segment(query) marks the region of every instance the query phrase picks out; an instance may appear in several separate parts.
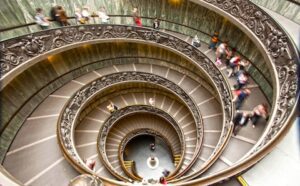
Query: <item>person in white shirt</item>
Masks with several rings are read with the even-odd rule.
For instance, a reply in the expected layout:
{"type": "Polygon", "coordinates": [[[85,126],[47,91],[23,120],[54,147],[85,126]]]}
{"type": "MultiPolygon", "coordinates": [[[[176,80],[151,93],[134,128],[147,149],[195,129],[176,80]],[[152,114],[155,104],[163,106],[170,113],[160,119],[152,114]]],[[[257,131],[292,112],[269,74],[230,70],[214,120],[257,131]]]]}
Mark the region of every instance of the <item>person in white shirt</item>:
{"type": "Polygon", "coordinates": [[[256,126],[256,125],[260,119],[261,118],[263,118],[267,120],[268,116],[268,108],[266,103],[262,103],[264,104],[260,104],[255,107],[254,108],[252,112],[252,116],[251,119],[252,123],[252,127],[255,128],[256,126]]]}
{"type": "Polygon", "coordinates": [[[98,15],[101,21],[101,23],[108,23],[110,18],[109,17],[106,12],[105,7],[100,7],[100,10],[98,11],[98,15]]]}
{"type": "Polygon", "coordinates": [[[108,109],[110,113],[112,113],[117,110],[118,110],[118,107],[112,103],[111,103],[107,106],[107,110],[108,109]]]}
{"type": "Polygon", "coordinates": [[[96,160],[95,162],[95,160],[87,159],[85,162],[86,165],[90,170],[95,171],[96,160]]]}
{"type": "Polygon", "coordinates": [[[197,35],[194,35],[196,36],[192,39],[192,43],[191,44],[196,47],[197,47],[197,48],[201,46],[200,41],[197,35]]]}
{"type": "Polygon", "coordinates": [[[150,97],[152,98],[149,98],[149,101],[148,101],[151,106],[154,106],[155,105],[155,101],[154,98],[150,97]]]}
{"type": "Polygon", "coordinates": [[[37,24],[41,26],[42,29],[47,29],[49,26],[50,25],[48,20],[47,19],[42,13],[43,12],[42,8],[37,8],[36,11],[35,20],[37,24]]]}
{"type": "Polygon", "coordinates": [[[88,6],[84,6],[82,10],[81,15],[85,20],[85,22],[87,22],[88,24],[90,17],[89,7],[88,6]]]}
{"type": "Polygon", "coordinates": [[[222,43],[217,47],[216,52],[216,57],[222,59],[226,57],[228,53],[228,48],[227,41],[226,41],[222,43]]]}
{"type": "Polygon", "coordinates": [[[81,10],[79,8],[75,8],[75,16],[77,23],[84,24],[85,24],[85,20],[82,16],[81,14],[81,10]]]}

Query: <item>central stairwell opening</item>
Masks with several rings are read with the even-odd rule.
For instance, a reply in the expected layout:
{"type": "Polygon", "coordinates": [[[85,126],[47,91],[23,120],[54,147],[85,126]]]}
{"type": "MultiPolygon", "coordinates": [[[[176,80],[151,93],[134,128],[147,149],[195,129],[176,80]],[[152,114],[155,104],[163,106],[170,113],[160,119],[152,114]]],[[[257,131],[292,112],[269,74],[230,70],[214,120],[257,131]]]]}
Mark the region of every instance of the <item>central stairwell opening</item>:
{"type": "Polygon", "coordinates": [[[144,179],[158,179],[162,176],[165,170],[170,171],[174,171],[175,167],[173,160],[173,156],[171,151],[166,142],[162,138],[152,135],[141,135],[134,138],[126,145],[125,150],[123,156],[125,161],[129,161],[131,160],[135,162],[136,171],[138,175],[144,179]],[[156,145],[153,148],[152,144],[156,145]]]}

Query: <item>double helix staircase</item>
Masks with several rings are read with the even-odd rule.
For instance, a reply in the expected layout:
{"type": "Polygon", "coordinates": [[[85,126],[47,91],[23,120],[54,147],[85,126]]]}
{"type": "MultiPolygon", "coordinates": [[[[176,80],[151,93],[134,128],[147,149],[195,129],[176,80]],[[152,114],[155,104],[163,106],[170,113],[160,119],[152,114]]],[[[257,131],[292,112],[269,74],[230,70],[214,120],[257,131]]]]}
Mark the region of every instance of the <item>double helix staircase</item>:
{"type": "MultiPolygon", "coordinates": [[[[267,144],[274,144],[275,135],[283,133],[287,128],[284,124],[290,117],[292,110],[286,111],[287,104],[291,110],[295,104],[294,94],[296,90],[294,61],[290,59],[287,67],[282,65],[283,56],[297,57],[291,45],[287,52],[278,57],[274,48],[269,46],[269,59],[279,72],[274,75],[273,89],[279,89],[273,94],[281,99],[270,99],[265,87],[261,86],[254,75],[262,72],[252,61],[246,69],[252,76],[247,87],[252,93],[239,110],[235,111],[232,96],[236,79],[228,76],[228,69],[224,64],[217,66],[213,63],[216,59],[214,50],[208,49],[208,45],[203,42],[198,49],[190,45],[192,37],[185,33],[173,32],[169,29],[155,30],[125,25],[89,25],[60,28],[48,31],[38,32],[36,36],[20,37],[32,45],[37,40],[47,46],[36,55],[27,54],[32,48],[25,48],[18,58],[12,49],[18,45],[14,39],[4,42],[8,51],[2,50],[4,57],[1,61],[16,59],[28,61],[20,66],[10,63],[3,71],[2,99],[6,107],[10,102],[13,107],[4,109],[7,113],[2,120],[8,123],[4,128],[3,136],[11,134],[5,141],[1,147],[9,151],[2,155],[3,167],[18,180],[25,185],[49,185],[66,184],[73,178],[81,174],[89,174],[104,184],[111,185],[129,185],[143,180],[136,161],[124,158],[127,144],[136,136],[148,134],[159,137],[166,143],[170,150],[171,158],[174,168],[166,178],[169,183],[176,185],[204,185],[216,183],[247,169],[270,151],[267,144]],[[233,126],[230,122],[236,112],[252,112],[253,107],[266,102],[271,111],[269,121],[261,120],[254,129],[250,123],[239,131],[237,135],[232,135],[233,126]],[[86,164],[86,160],[96,161],[95,168],[91,171],[86,164]],[[117,109],[110,111],[107,106],[111,104],[117,105],[117,109]],[[23,84],[19,82],[23,77],[29,83],[23,84]],[[19,102],[18,94],[26,97],[19,102]],[[44,40],[53,37],[52,41],[44,40]],[[70,36],[72,32],[76,37],[70,36]]],[[[269,40],[262,44],[268,45],[269,40]]],[[[218,2],[213,7],[219,7],[218,2]]]]}

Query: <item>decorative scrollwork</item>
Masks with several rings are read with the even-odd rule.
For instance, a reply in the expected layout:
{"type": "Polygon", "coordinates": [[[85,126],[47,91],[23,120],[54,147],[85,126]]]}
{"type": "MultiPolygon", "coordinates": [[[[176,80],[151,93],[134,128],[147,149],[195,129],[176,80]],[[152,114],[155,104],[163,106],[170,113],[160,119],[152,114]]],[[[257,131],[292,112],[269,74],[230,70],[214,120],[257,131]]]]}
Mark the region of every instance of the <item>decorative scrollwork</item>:
{"type": "Polygon", "coordinates": [[[163,111],[159,109],[145,105],[138,105],[134,106],[129,106],[116,111],[105,121],[101,128],[99,132],[99,148],[100,150],[104,155],[105,151],[105,144],[108,133],[115,123],[121,118],[133,113],[137,113],[137,112],[141,113],[143,112],[150,113],[154,114],[163,118],[170,123],[177,133],[179,137],[181,143],[184,145],[184,137],[180,128],[176,121],[169,115],[163,111]]]}
{"type": "Polygon", "coordinates": [[[19,64],[23,62],[23,57],[18,55],[14,53],[9,51],[4,45],[1,46],[0,53],[1,54],[0,56],[3,56],[0,59],[0,65],[1,63],[0,70],[1,76],[6,73],[10,71],[14,66],[18,66],[19,64]]]}
{"type": "Polygon", "coordinates": [[[288,39],[286,35],[284,35],[282,31],[276,29],[272,24],[267,22],[267,26],[269,27],[270,31],[270,32],[267,37],[266,42],[268,49],[268,51],[272,57],[276,58],[280,57],[284,57],[287,59],[292,59],[292,57],[287,45],[287,39],[288,39]]]}
{"type": "MultiPolygon", "coordinates": [[[[95,38],[94,35],[96,34],[89,31],[86,31],[86,28],[82,26],[79,27],[71,27],[58,30],[55,30],[54,32],[54,36],[55,36],[52,41],[52,47],[50,48],[58,48],[71,43],[79,42],[87,40],[91,40],[95,38]]],[[[91,28],[91,30],[95,31],[95,28],[91,28]]]]}

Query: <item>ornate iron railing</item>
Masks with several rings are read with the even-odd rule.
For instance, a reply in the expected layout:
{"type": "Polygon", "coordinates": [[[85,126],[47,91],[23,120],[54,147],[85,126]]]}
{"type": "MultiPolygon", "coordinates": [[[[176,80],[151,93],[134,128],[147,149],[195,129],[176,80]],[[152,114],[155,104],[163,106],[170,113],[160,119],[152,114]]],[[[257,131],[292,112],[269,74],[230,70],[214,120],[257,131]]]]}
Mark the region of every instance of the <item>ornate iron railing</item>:
{"type": "MultiPolygon", "coordinates": [[[[108,39],[125,39],[127,40],[132,39],[135,41],[139,41],[139,40],[157,44],[173,49],[178,52],[191,59],[210,77],[219,91],[223,102],[224,102],[224,109],[227,117],[232,115],[231,102],[231,94],[228,88],[225,88],[229,86],[219,70],[207,57],[194,47],[188,43],[172,35],[146,28],[120,25],[84,25],[43,31],[11,40],[9,40],[2,44],[2,48],[1,52],[2,56],[1,61],[1,68],[2,80],[8,79],[8,80],[3,82],[5,87],[5,82],[11,81],[7,77],[11,74],[17,75],[17,68],[22,67],[21,63],[29,63],[36,60],[40,60],[53,52],[63,51],[63,48],[71,48],[84,43],[96,43],[108,39]]],[[[25,64],[29,66],[31,64],[25,64]]]]}
{"type": "Polygon", "coordinates": [[[267,144],[272,138],[276,136],[285,123],[289,120],[295,108],[297,85],[297,64],[299,64],[299,60],[298,53],[292,41],[289,37],[276,21],[271,18],[267,13],[257,6],[249,1],[233,0],[225,0],[221,1],[215,0],[205,0],[210,6],[223,12],[233,19],[238,20],[240,24],[248,29],[247,31],[256,36],[254,39],[258,41],[258,45],[262,46],[269,63],[273,66],[274,78],[276,81],[274,100],[276,102],[273,107],[273,110],[268,127],[262,138],[253,149],[248,153],[253,153],[259,150],[267,144]]]}
{"type": "Polygon", "coordinates": [[[136,168],[135,161],[131,161],[133,160],[129,161],[122,161],[121,163],[122,167],[125,172],[125,174],[126,174],[134,180],[142,180],[142,179],[137,173],[136,168]]]}

